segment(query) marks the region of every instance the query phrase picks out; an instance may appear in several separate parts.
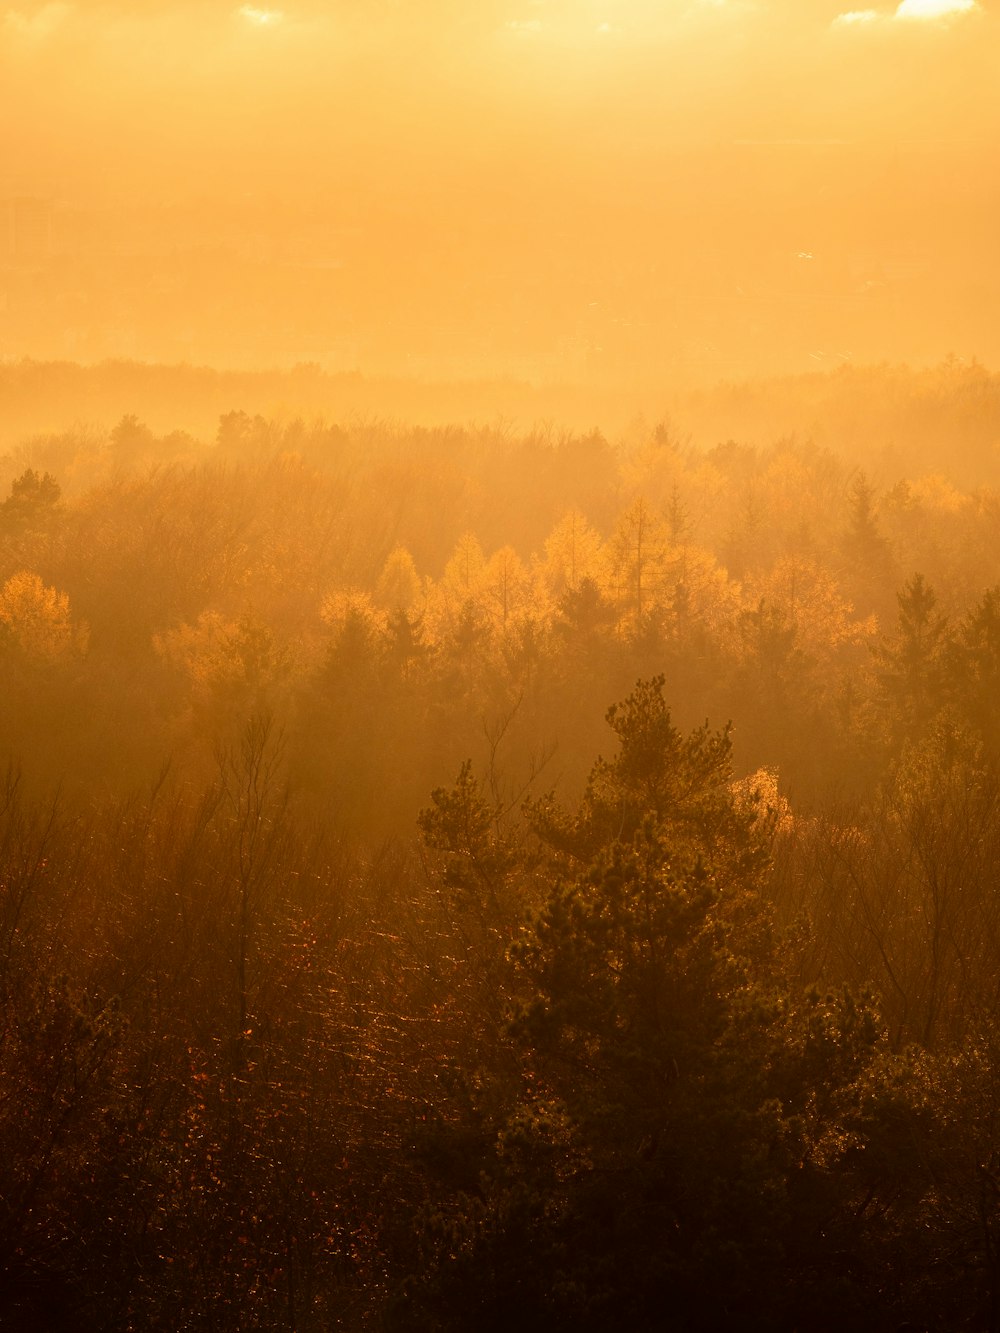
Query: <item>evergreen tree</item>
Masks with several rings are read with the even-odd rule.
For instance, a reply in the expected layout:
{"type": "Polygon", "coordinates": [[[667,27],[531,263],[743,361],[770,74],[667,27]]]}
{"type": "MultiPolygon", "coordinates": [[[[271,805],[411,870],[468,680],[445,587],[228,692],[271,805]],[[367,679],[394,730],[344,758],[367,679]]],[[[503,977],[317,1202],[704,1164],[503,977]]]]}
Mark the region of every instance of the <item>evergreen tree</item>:
{"type": "MultiPolygon", "coordinates": [[[[431,1328],[720,1329],[735,1321],[753,1329],[885,1328],[890,1297],[882,1289],[891,1260],[878,1249],[892,1229],[870,1231],[864,1215],[875,1197],[890,1211],[896,1190],[893,1152],[882,1153],[890,1120],[917,1139],[928,1130],[901,1063],[890,1055],[873,1003],[850,993],[796,995],[787,979],[779,941],[759,891],[767,878],[774,816],[762,795],[741,795],[731,780],[728,733],[703,728],[685,737],[672,725],[659,678],[642,683],[607,715],[620,744],[614,760],[598,760],[579,809],[567,815],[551,799],[529,810],[536,836],[549,852],[546,899],[511,951],[518,1008],[509,1032],[520,1061],[520,1082],[481,1166],[481,1190],[453,1200],[425,1230],[428,1275],[411,1287],[401,1307],[402,1326],[431,1328]]],[[[910,1184],[919,1193],[927,1184],[920,1174],[910,1184]]]]}
{"type": "Polygon", "coordinates": [[[891,728],[897,743],[918,738],[946,703],[946,651],[949,641],[948,619],[938,611],[936,594],[921,574],[916,573],[897,595],[899,612],[895,637],[877,646],[876,653],[880,688],[892,711],[891,728]]]}

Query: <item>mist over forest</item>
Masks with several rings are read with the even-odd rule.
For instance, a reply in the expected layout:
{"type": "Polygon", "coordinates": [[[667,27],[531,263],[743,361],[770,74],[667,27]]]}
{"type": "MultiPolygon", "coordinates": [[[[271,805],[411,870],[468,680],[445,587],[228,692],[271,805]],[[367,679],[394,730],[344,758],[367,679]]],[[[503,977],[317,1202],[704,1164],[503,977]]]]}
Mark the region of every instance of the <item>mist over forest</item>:
{"type": "Polygon", "coordinates": [[[931,367],[950,354],[1000,363],[994,308],[1000,291],[995,154],[1000,118],[995,5],[974,0],[916,0],[853,11],[822,0],[495,0],[406,0],[258,6],[164,0],[138,7],[110,0],[20,1],[0,14],[0,355],[94,362],[122,358],[262,369],[311,361],[326,370],[443,380],[505,377],[662,393],[664,383],[700,384],[887,360],[931,367]]]}
{"type": "Polygon", "coordinates": [[[339,5],[13,0],[0,19],[0,1329],[14,1333],[525,1332],[1000,1333],[1000,337],[998,20],[993,0],[906,0],[854,11],[823,0],[343,0],[339,5]]]}

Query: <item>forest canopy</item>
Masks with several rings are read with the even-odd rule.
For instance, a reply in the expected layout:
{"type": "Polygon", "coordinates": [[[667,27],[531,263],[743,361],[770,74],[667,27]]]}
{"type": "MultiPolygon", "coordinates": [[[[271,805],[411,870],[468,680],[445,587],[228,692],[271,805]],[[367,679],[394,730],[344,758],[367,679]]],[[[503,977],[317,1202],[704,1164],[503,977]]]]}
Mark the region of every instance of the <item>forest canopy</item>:
{"type": "MultiPolygon", "coordinates": [[[[18,1328],[414,1329],[602,1328],[716,1330],[738,1318],[755,1330],[995,1327],[997,1198],[1000,761],[1000,391],[986,370],[951,363],[933,372],[857,371],[688,399],[699,440],[674,416],[620,430],[426,423],[268,411],[228,396],[208,430],[164,419],[169,373],[153,416],[139,389],[106,426],[43,428],[4,441],[0,511],[0,1098],[0,1324],[18,1328]]],[[[29,413],[32,382],[98,383],[114,398],[142,377],[23,364],[0,373],[17,412],[29,413]]],[[[213,379],[206,404],[235,385],[213,379]]]]}

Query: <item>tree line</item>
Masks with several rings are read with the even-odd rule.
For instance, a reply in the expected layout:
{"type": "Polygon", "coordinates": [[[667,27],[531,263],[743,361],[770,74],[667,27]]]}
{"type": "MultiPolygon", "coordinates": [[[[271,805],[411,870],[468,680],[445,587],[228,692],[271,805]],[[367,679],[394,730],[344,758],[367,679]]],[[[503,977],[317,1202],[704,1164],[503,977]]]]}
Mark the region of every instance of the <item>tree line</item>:
{"type": "Polygon", "coordinates": [[[0,792],[0,1131],[7,1168],[0,1196],[0,1321],[8,1328],[644,1328],[1000,1328],[996,991],[1000,951],[994,870],[1000,845],[996,680],[1000,650],[995,491],[922,476],[875,480],[822,447],[794,440],[693,450],[664,426],[619,446],[598,435],[274,422],[232,413],[209,444],[155,434],[131,416],[106,435],[35,441],[0,505],[0,721],[6,776],[0,792]]]}

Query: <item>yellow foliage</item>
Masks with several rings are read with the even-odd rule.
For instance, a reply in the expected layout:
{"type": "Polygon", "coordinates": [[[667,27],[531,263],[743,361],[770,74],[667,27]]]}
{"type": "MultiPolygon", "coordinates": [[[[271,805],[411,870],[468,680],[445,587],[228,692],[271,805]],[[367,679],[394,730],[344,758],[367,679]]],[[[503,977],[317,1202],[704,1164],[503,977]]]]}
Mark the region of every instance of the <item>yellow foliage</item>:
{"type": "Polygon", "coordinates": [[[756,827],[770,818],[774,820],[774,830],[777,835],[791,832],[793,824],[792,810],[786,798],[779,792],[777,771],[767,768],[760,768],[753,773],[731,783],[730,789],[738,810],[752,815],[756,827]]]}
{"type": "Polygon", "coordinates": [[[571,509],[563,517],[545,540],[543,561],[541,565],[542,576],[551,595],[557,598],[567,590],[575,591],[585,577],[598,580],[602,572],[601,551],[601,537],[579,510],[571,509]]]}
{"type": "Polygon", "coordinates": [[[63,659],[75,651],[82,651],[86,643],[86,631],[81,627],[75,630],[70,615],[68,595],[44,584],[39,575],[26,571],[21,571],[7,580],[0,592],[0,622],[17,645],[28,657],[39,661],[52,662],[63,659]]]}
{"type": "Polygon", "coordinates": [[[487,606],[494,620],[504,628],[514,614],[529,607],[532,590],[529,575],[516,551],[511,546],[505,546],[491,556],[482,574],[487,606]]]}
{"type": "Polygon", "coordinates": [[[410,610],[418,600],[421,590],[421,584],[411,554],[405,547],[397,546],[388,556],[378,581],[375,595],[379,605],[391,612],[410,610]]]}
{"type": "Polygon", "coordinates": [[[485,557],[477,537],[472,532],[466,532],[459,540],[446,566],[442,583],[450,590],[462,596],[475,595],[480,589],[486,563],[485,557]]]}
{"type": "Polygon", "coordinates": [[[740,586],[732,580],[710,551],[691,544],[670,546],[665,553],[661,600],[672,609],[675,618],[682,614],[706,627],[714,633],[722,635],[737,615],[740,602],[740,586]]]}
{"type": "Polygon", "coordinates": [[[828,655],[843,645],[861,645],[878,630],[874,615],[856,620],[853,606],[842,594],[835,579],[811,558],[792,555],[779,559],[768,574],[753,581],[748,590],[748,605],[754,605],[762,599],[769,605],[779,609],[796,629],[798,642],[808,651],[819,657],[828,655]]]}
{"type": "Polygon", "coordinates": [[[946,478],[938,473],[920,478],[909,484],[908,492],[911,505],[942,514],[957,515],[970,510],[973,504],[972,496],[959,490],[946,478]]]}
{"type": "Polygon", "coordinates": [[[201,614],[194,625],[184,624],[154,638],[154,645],[161,656],[183,671],[189,678],[196,696],[216,699],[241,697],[248,692],[268,694],[285,681],[293,665],[288,650],[277,644],[269,628],[247,615],[233,622],[213,610],[201,614]]]}
{"type": "Polygon", "coordinates": [[[320,619],[336,633],[340,633],[349,622],[360,622],[374,633],[384,626],[385,617],[374,605],[371,598],[364,592],[354,589],[340,589],[328,594],[324,599],[320,608],[320,619]]]}

